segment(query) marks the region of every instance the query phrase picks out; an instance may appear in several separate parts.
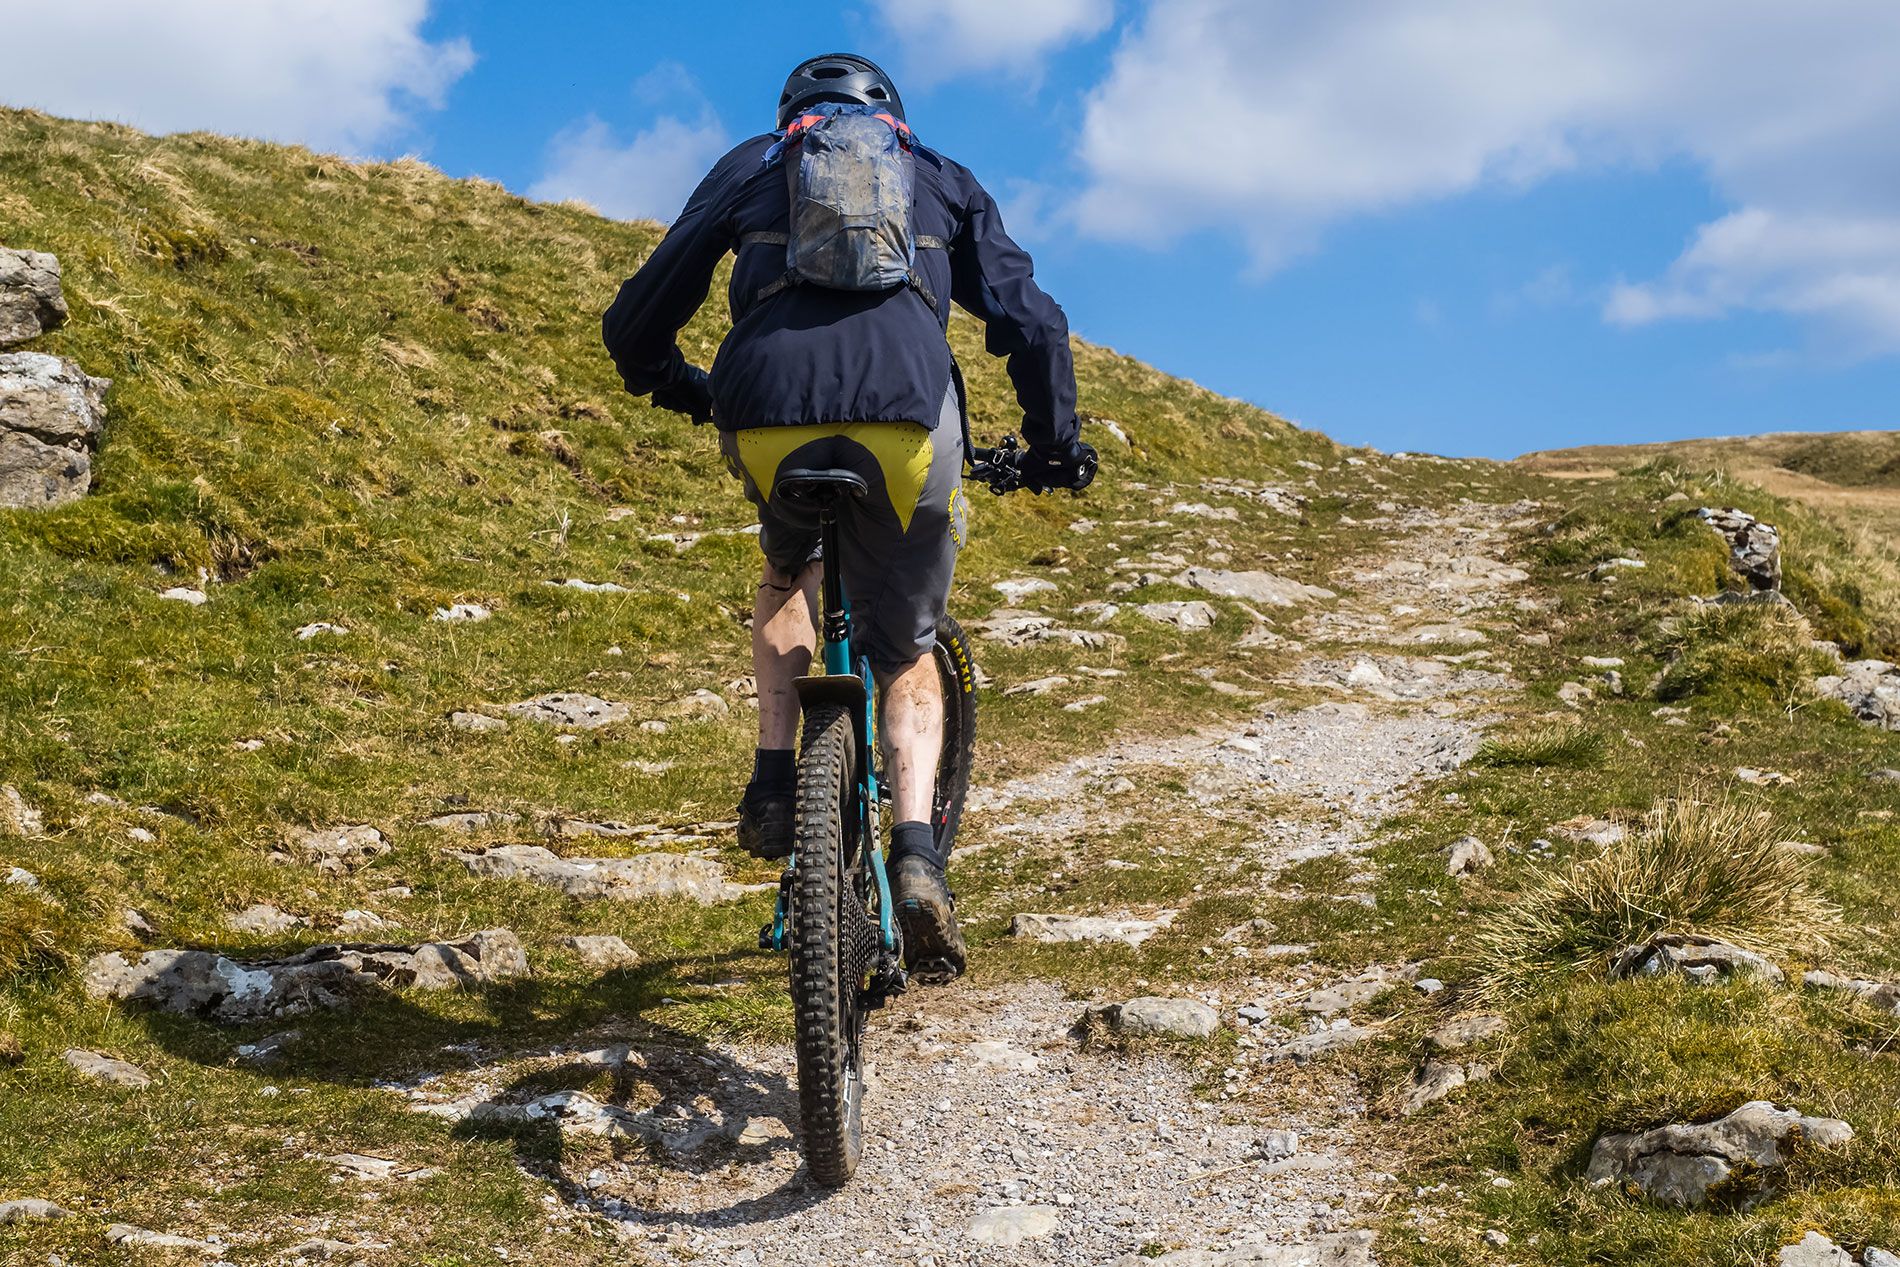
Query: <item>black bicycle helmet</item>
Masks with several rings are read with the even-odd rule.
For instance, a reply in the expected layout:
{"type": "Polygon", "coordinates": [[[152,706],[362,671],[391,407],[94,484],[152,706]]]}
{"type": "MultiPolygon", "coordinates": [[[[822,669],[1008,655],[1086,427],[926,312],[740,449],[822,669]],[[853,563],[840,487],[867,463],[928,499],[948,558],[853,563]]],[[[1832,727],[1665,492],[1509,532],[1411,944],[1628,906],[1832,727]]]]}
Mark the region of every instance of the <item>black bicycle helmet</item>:
{"type": "Polygon", "coordinates": [[[802,108],[822,102],[848,102],[887,107],[898,120],[904,120],[904,109],[896,88],[884,71],[868,59],[852,54],[829,54],[809,59],[796,67],[786,81],[778,106],[777,127],[783,131],[802,108]]]}

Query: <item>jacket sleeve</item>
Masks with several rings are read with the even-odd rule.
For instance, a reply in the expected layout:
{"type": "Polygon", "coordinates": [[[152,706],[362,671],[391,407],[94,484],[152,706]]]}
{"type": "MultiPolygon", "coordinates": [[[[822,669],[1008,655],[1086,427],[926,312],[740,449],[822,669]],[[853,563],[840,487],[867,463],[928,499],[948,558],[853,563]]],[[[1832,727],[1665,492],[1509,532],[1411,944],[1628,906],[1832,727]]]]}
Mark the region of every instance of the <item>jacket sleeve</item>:
{"type": "Polygon", "coordinates": [[[986,348],[992,355],[1008,357],[1007,368],[1023,413],[1022,437],[1030,445],[1064,444],[1078,436],[1075,374],[1064,310],[1034,282],[1031,257],[1006,234],[996,203],[968,173],[959,169],[965,200],[963,221],[951,247],[952,299],[986,324],[986,348]]]}
{"type": "Polygon", "coordinates": [[[689,366],[677,345],[677,334],[706,300],[718,262],[731,246],[730,231],[717,207],[725,183],[723,163],[701,182],[660,244],[632,278],[625,281],[603,319],[603,339],[630,394],[677,395],[676,388],[695,395],[705,393],[705,376],[689,366]]]}

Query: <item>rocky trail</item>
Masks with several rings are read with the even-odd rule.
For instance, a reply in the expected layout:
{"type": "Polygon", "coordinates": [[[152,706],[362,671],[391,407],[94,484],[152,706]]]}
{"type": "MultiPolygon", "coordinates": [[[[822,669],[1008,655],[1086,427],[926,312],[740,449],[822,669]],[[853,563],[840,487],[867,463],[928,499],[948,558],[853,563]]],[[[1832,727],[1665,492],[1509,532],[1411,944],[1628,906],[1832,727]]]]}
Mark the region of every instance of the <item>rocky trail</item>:
{"type": "MultiPolygon", "coordinates": [[[[1385,989],[1416,989],[1404,964],[1374,965],[1342,982],[1307,960],[1311,946],[1274,944],[1268,930],[1240,924],[1203,953],[1251,959],[1259,970],[1241,986],[1201,992],[1172,981],[1131,982],[1139,1001],[1079,1002],[1043,983],[917,989],[871,1020],[865,1158],[854,1184],[835,1194],[805,1183],[797,1151],[795,1061],[789,1046],[683,1044],[638,1024],[587,1033],[543,1054],[491,1061],[404,1084],[414,1110],[473,1128],[562,1135],[561,1162],[523,1161],[561,1195],[552,1219],[590,1211],[656,1261],[821,1264],[848,1262],[1109,1264],[1143,1252],[1180,1264],[1359,1264],[1375,1261],[1371,1235],[1355,1225],[1398,1200],[1386,1159],[1359,1131],[1367,1107],[1350,1079],[1311,1061],[1374,1034],[1351,1013],[1385,989]],[[1200,1071],[1167,1053],[1086,1040],[1095,1034],[1205,1036],[1221,1025],[1239,1030],[1230,1064],[1200,1071]],[[615,1093],[603,1098],[561,1085],[611,1071],[615,1093]],[[1269,1021],[1292,1008],[1309,1018],[1299,1031],[1269,1021]]],[[[1353,565],[1367,596],[1305,617],[1307,658],[1284,685],[1327,688],[1341,698],[1295,709],[1266,699],[1249,722],[1172,739],[1128,742],[972,792],[973,852],[1039,853],[1079,867],[1087,845],[1130,823],[1186,823],[1211,817],[1246,824],[1245,849],[1207,865],[1204,893],[1270,891],[1279,873],[1302,861],[1365,851],[1380,821],[1471,755],[1493,698],[1514,688],[1508,665],[1463,649],[1487,636],[1459,622],[1499,600],[1524,574],[1484,551],[1526,508],[1471,504],[1459,514],[1406,516],[1387,556],[1353,565]],[[1349,644],[1363,637],[1459,646],[1459,654],[1355,655],[1349,644]]],[[[1009,904],[1019,939],[1140,944],[1180,912],[1146,905],[1087,911],[1036,909],[1033,892],[991,894],[987,907],[1009,904]]],[[[1373,905],[1364,867],[1331,899],[1373,905]]]]}
{"type": "MultiPolygon", "coordinates": [[[[456,1132],[514,1139],[523,1172],[545,1182],[550,1225],[591,1218],[649,1261],[812,1264],[1141,1263],[1349,1266],[1377,1261],[1369,1218],[1413,1207],[1390,1173],[1399,1166],[1364,1129],[1368,1105],[1351,1077],[1323,1058],[1379,1033],[1363,1007],[1388,990],[1437,990],[1406,963],[1371,963],[1343,977],[1257,919],[1228,928],[1198,953],[1246,964],[1210,988],[1181,973],[1083,997],[1035,979],[915,989],[871,1020],[865,1157],[855,1182],[835,1194],[806,1183],[797,1148],[795,1057],[788,1045],[704,1042],[644,1021],[612,1021],[532,1053],[444,1048],[441,1069],[383,1085],[456,1132]]],[[[1393,510],[1379,556],[1350,560],[1335,578],[1353,597],[1263,574],[1190,567],[1183,575],[1213,601],[1140,606],[1146,618],[1179,626],[1183,639],[1232,638],[1230,670],[1198,669],[1218,693],[1257,697],[1246,719],[1171,738],[1136,738],[971,792],[964,858],[1047,861],[1052,872],[1141,870],[1105,844],[1131,828],[1168,840],[1199,881],[1185,900],[1066,908],[1046,885],[994,890],[962,911],[968,920],[1005,919],[1016,942],[1139,947],[1204,898],[1272,896],[1374,906],[1369,851],[1384,817],[1400,811],[1473,753],[1498,700],[1519,686],[1492,646],[1493,618],[1526,574],[1498,556],[1498,543],[1534,506],[1465,503],[1451,513],[1393,510]],[[1279,879],[1290,867],[1328,857],[1347,862],[1344,883],[1322,894],[1279,879]],[[1283,635],[1237,593],[1301,612],[1283,635]],[[1294,667],[1267,678],[1247,668],[1263,647],[1294,667]],[[1357,651],[1367,641],[1417,652],[1357,651]],[[1215,823],[1227,844],[1202,842],[1215,823]]],[[[89,994],[237,1021],[296,1016],[390,986],[442,989],[531,971],[514,934],[495,928],[459,943],[319,947],[272,963],[239,963],[202,949],[99,956],[86,975],[89,994]]],[[[446,851],[478,878],[547,884],[580,901],[682,897],[718,905],[758,887],[728,882],[705,844],[729,822],[674,829],[554,817],[535,828],[550,843],[621,837],[647,852],[591,859],[522,843],[446,851]]],[[[993,639],[1068,642],[1075,679],[1114,690],[1111,637],[1063,628],[1057,586],[999,582],[1009,606],[979,624],[993,639]]],[[[358,824],[311,833],[294,847],[307,863],[342,874],[390,850],[377,828],[358,824]]],[[[508,709],[516,716],[591,729],[607,702],[566,694],[508,709]]],[[[1405,1096],[1408,1112],[1489,1069],[1428,1059],[1405,1096]]],[[[342,1152],[328,1159],[348,1181],[373,1187],[425,1175],[395,1160],[342,1152]]],[[[421,824],[451,837],[517,825],[516,816],[468,810],[421,824]]],[[[564,942],[603,972],[634,962],[619,937],[567,937],[564,942]]],[[[144,1071],[84,1050],[67,1061],[91,1077],[140,1087],[144,1071]]],[[[278,933],[306,922],[264,905],[233,916],[235,927],[278,933]]],[[[300,1036],[293,1029],[246,1044],[238,1058],[267,1065],[300,1036]]],[[[333,1219],[299,1226],[345,1258],[367,1243],[333,1240],[333,1219]]],[[[1491,1037],[1490,1017],[1468,1018],[1445,1048],[1491,1037]]],[[[383,929],[379,915],[350,911],[339,933],[383,929]]]]}

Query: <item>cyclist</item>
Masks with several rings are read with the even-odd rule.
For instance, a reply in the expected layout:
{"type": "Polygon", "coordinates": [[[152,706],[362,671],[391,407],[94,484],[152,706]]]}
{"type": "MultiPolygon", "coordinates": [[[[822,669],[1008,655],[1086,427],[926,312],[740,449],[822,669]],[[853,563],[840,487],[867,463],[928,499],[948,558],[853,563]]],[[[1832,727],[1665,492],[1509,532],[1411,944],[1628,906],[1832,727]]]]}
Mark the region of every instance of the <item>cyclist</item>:
{"type": "Polygon", "coordinates": [[[966,528],[961,485],[966,424],[946,335],[952,300],[986,323],[988,351],[1005,356],[1023,416],[1022,486],[1038,492],[1087,484],[1095,454],[1079,441],[1074,372],[1065,314],[1033,281],[1031,259],[1005,233],[996,204],[967,169],[915,143],[891,78],[865,57],[833,53],[794,68],[779,98],[776,131],[745,140],[715,164],[638,274],[625,282],[603,322],[605,342],[630,392],[719,428],[722,454],[758,510],[764,567],[753,615],[752,645],[759,700],[759,736],[753,773],[739,808],[740,844],[760,858],[784,858],[794,847],[795,738],[801,712],[792,679],[807,672],[814,651],[821,561],[816,515],[772,498],[779,470],[842,467],[860,473],[871,491],[841,514],[841,567],[857,640],[866,648],[881,695],[882,740],[894,803],[891,857],[896,902],[911,962],[929,957],[962,971],[965,952],[945,874],[952,841],[937,839],[930,818],[945,709],[932,651],[966,528]],[[787,267],[794,192],[786,177],[788,130],[823,122],[829,102],[884,121],[900,137],[914,176],[911,275],[883,290],[843,290],[804,281],[787,267]],[[728,295],[733,324],[709,373],[687,363],[675,339],[707,297],[716,266],[728,251],[736,253],[728,295]]]}

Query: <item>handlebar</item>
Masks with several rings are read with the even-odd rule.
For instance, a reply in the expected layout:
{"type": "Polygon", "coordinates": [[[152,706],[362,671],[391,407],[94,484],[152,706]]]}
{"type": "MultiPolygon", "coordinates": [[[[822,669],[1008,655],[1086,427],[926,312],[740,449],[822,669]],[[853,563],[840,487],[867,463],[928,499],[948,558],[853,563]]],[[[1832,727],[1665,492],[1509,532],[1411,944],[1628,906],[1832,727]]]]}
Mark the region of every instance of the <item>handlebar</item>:
{"type": "Polygon", "coordinates": [[[971,475],[980,481],[988,484],[994,494],[1001,495],[1018,490],[1023,486],[1019,464],[1025,452],[1020,449],[1016,435],[1006,435],[992,448],[972,447],[969,452],[971,475]]]}
{"type": "MultiPolygon", "coordinates": [[[[1001,495],[1025,488],[1021,467],[1028,454],[1020,445],[1017,436],[1010,434],[1003,437],[993,448],[971,446],[968,454],[971,475],[978,480],[988,484],[994,494],[1001,495]]],[[[1097,464],[1094,451],[1085,447],[1086,460],[1077,474],[1080,482],[1069,490],[1072,496],[1079,497],[1095,476],[1097,464]]]]}

